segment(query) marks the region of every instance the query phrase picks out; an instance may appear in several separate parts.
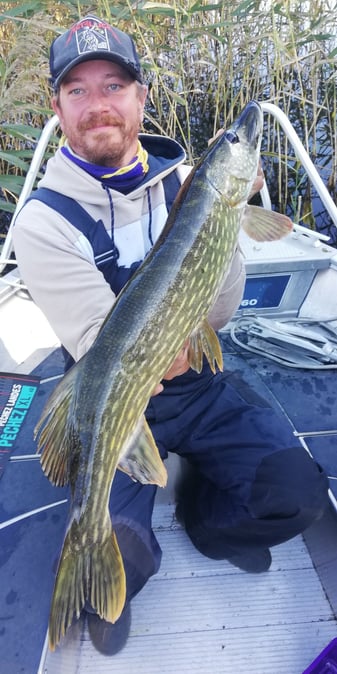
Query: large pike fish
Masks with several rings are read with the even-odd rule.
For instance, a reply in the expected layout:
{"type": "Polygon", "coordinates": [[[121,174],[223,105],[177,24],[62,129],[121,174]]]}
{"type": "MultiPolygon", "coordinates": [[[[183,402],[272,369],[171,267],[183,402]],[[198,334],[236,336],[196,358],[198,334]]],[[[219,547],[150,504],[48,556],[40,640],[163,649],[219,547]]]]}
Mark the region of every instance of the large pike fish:
{"type": "Polygon", "coordinates": [[[53,484],[60,486],[71,483],[72,498],[69,519],[56,577],[49,622],[49,644],[53,650],[87,600],[102,618],[115,623],[121,613],[125,600],[125,577],[122,559],[111,523],[108,506],[111,485],[117,468],[143,483],[166,484],[166,471],[144,415],[150,396],[177,356],[186,340],[190,337],[189,364],[199,373],[205,355],[213,371],[223,366],[221,349],[216,334],[206,319],[230,266],[237,243],[240,225],[257,240],[279,238],[292,228],[288,218],[246,204],[258,169],[263,114],[257,102],[250,102],[233,125],[212,143],[183,185],[175,201],[162,234],[142,265],[122,291],[108,315],[92,347],[64,377],[51,395],[36,429],[43,470],[53,484]]]}

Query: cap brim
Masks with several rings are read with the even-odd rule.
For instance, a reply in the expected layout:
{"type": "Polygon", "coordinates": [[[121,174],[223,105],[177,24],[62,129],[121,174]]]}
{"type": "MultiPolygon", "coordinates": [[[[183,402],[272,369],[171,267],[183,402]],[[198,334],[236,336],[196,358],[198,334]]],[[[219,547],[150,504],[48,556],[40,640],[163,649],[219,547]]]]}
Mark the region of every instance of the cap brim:
{"type": "Polygon", "coordinates": [[[102,50],[99,52],[81,54],[63,69],[55,79],[51,79],[51,84],[54,89],[57,90],[65,77],[69,73],[71,69],[83,62],[93,60],[106,60],[117,64],[124,68],[131,76],[134,79],[141,83],[142,83],[142,79],[140,71],[136,70],[132,64],[118,54],[109,51],[105,52],[102,50]]]}

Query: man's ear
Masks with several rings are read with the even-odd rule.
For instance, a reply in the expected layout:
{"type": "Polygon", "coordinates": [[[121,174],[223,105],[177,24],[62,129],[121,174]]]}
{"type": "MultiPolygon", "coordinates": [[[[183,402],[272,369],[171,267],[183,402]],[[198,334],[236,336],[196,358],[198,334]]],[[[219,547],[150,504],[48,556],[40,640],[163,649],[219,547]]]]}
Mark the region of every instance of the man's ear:
{"type": "Polygon", "coordinates": [[[60,114],[58,113],[59,107],[57,99],[57,96],[55,95],[53,95],[51,99],[51,104],[52,108],[55,113],[56,114],[60,114]]]}
{"type": "Polygon", "coordinates": [[[53,95],[51,99],[51,105],[54,112],[59,118],[60,126],[63,131],[63,125],[62,127],[63,121],[62,114],[62,110],[58,100],[58,96],[57,95],[53,95]]]}

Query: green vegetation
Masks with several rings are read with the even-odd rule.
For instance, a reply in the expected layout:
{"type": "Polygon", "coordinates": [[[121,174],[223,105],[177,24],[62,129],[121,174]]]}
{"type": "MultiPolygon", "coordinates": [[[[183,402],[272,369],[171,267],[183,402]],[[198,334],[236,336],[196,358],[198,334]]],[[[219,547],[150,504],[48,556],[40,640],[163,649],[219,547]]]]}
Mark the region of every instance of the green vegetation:
{"type": "MultiPolygon", "coordinates": [[[[337,51],[337,0],[285,0],[278,2],[270,0],[214,0],[151,0],[77,1],[27,1],[0,2],[0,121],[1,133],[0,156],[0,208],[3,216],[13,210],[41,128],[50,115],[48,77],[48,53],[51,40],[75,20],[91,11],[131,33],[137,43],[150,91],[144,126],[146,130],[175,136],[186,147],[190,161],[195,161],[216,129],[232,120],[247,101],[253,98],[274,102],[286,112],[332,193],[336,197],[336,120],[337,100],[335,66],[337,51]]],[[[264,169],[278,187],[275,199],[277,209],[298,216],[314,228],[310,190],[281,132],[269,120],[266,130],[270,150],[263,153],[264,169]]]]}

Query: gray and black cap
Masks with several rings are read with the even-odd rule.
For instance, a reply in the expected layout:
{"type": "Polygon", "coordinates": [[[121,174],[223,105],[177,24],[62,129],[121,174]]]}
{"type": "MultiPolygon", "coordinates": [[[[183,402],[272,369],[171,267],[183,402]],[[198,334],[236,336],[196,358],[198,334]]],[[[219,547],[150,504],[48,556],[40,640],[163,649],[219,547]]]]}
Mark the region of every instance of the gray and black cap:
{"type": "Polygon", "coordinates": [[[140,62],[133,40],[130,36],[93,15],[88,15],[77,22],[53,41],[50,51],[50,81],[53,89],[57,91],[63,79],[73,67],[85,61],[97,59],[109,60],[124,67],[135,80],[142,82],[142,78],[140,62]]]}

